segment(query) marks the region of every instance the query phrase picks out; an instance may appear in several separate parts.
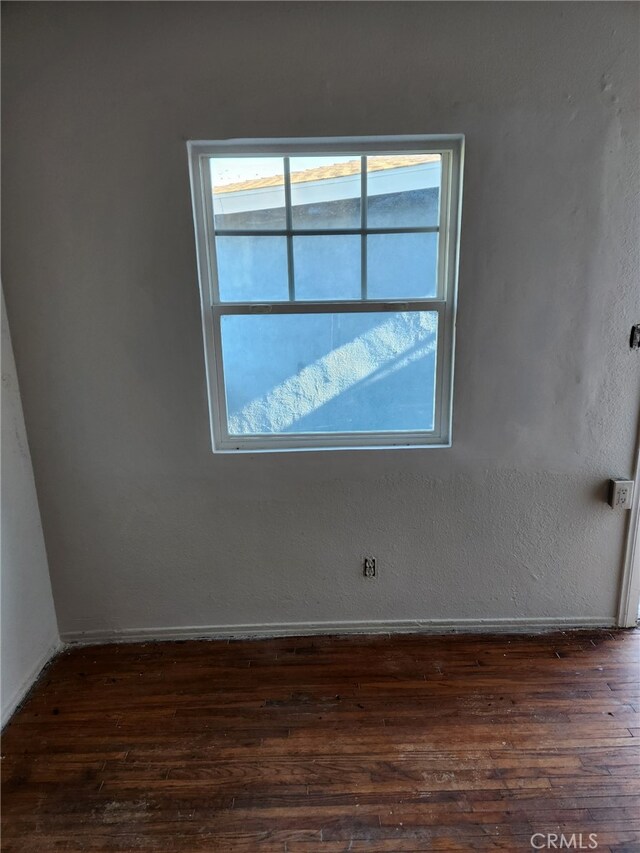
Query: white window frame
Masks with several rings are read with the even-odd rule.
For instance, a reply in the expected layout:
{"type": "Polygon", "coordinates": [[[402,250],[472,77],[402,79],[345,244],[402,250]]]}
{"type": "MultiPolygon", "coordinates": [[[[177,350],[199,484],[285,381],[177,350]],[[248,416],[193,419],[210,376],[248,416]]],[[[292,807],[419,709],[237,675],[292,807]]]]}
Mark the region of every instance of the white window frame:
{"type": "Polygon", "coordinates": [[[455,336],[464,139],[463,135],[403,135],[398,136],[261,139],[241,139],[187,142],[199,278],[212,448],[214,452],[246,452],[261,451],[435,447],[451,447],[455,336]],[[209,160],[218,157],[328,155],[399,155],[414,153],[441,154],[440,218],[438,225],[438,292],[436,298],[371,300],[301,301],[259,303],[219,302],[218,291],[212,189],[209,160]],[[434,427],[432,431],[275,434],[244,436],[228,435],[227,414],[221,340],[221,317],[226,314],[311,314],[367,311],[383,312],[412,311],[433,311],[438,313],[438,332],[436,362],[434,427]]]}

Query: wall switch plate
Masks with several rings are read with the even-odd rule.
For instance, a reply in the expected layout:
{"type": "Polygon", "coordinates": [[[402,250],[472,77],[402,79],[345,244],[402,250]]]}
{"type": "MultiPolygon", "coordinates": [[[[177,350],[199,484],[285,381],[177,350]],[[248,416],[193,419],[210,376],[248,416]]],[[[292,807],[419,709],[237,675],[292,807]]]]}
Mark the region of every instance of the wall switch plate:
{"type": "Polygon", "coordinates": [[[608,503],[614,509],[630,509],[633,501],[634,485],[634,481],[630,480],[625,480],[611,479],[609,482],[609,492],[608,503]]]}

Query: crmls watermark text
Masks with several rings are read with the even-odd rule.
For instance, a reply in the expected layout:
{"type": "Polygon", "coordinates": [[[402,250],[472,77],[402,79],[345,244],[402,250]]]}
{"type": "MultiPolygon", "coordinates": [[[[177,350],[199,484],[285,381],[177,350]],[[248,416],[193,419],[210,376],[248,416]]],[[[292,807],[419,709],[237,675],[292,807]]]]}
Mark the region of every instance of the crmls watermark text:
{"type": "Polygon", "coordinates": [[[531,836],[530,842],[533,849],[540,850],[558,849],[575,850],[594,850],[598,848],[597,833],[582,834],[584,833],[574,833],[569,835],[553,833],[536,833],[531,836]]]}

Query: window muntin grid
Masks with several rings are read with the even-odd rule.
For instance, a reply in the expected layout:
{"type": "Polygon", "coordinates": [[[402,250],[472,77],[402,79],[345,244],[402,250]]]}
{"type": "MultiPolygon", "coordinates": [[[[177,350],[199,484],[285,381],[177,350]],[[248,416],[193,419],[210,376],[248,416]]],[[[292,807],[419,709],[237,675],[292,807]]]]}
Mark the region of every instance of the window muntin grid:
{"type": "MultiPolygon", "coordinates": [[[[292,181],[291,163],[300,158],[282,156],[282,169],[275,168],[280,159],[271,156],[263,158],[264,162],[273,164],[277,176],[282,175],[282,184],[271,186],[270,191],[277,200],[283,190],[284,226],[276,228],[265,227],[262,223],[259,227],[228,227],[216,224],[222,217],[214,211],[213,224],[214,254],[222,239],[227,244],[235,238],[253,239],[264,244],[267,238],[286,240],[286,251],[288,288],[286,297],[272,298],[257,293],[256,298],[237,301],[307,301],[313,297],[301,296],[296,287],[296,248],[307,238],[357,237],[360,242],[360,294],[356,297],[351,286],[343,299],[368,299],[368,268],[370,261],[368,238],[374,236],[433,234],[437,237],[440,231],[439,208],[441,200],[442,154],[429,152],[408,152],[397,151],[387,157],[362,155],[354,155],[350,158],[326,158],[332,161],[359,160],[359,225],[351,227],[336,226],[316,227],[301,224],[296,228],[294,194],[299,185],[292,181]],[[437,199],[434,224],[393,226],[388,224],[376,226],[369,224],[370,200],[368,189],[371,174],[382,174],[377,170],[370,172],[369,163],[378,160],[389,160],[390,156],[398,164],[387,169],[397,174],[423,166],[438,173],[438,181],[423,189],[437,189],[437,199]],[[421,153],[433,159],[419,163],[415,162],[421,153]]],[[[209,163],[214,199],[218,185],[215,178],[225,157],[211,157],[209,163]]],[[[220,263],[215,271],[221,286],[218,293],[218,301],[236,301],[224,298],[226,289],[220,263]]],[[[406,291],[397,298],[429,297],[437,294],[422,294],[406,291]]],[[[394,195],[406,195],[406,190],[398,189],[394,195]]],[[[438,265],[437,257],[431,260],[435,271],[438,265]]],[[[338,179],[353,178],[353,175],[341,175],[338,179]]],[[[400,183],[406,182],[406,174],[401,176],[400,183]]],[[[417,261],[422,253],[418,250],[415,254],[417,261]]],[[[334,200],[330,199],[324,203],[334,204],[334,200]]],[[[340,296],[335,294],[334,299],[339,300],[340,296]]],[[[336,240],[336,249],[341,242],[336,240]]],[[[276,249],[276,242],[271,245],[276,249]]]]}

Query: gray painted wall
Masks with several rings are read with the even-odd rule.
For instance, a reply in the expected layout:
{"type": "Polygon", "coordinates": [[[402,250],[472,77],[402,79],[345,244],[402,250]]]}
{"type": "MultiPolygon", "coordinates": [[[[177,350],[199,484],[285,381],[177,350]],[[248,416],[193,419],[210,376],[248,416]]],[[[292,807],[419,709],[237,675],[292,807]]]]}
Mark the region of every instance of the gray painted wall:
{"type": "Polygon", "coordinates": [[[1,725],[5,724],[45,664],[60,645],[41,523],[11,343],[4,302],[2,297],[2,320],[1,459],[2,463],[0,592],[1,596],[1,725]]]}
{"type": "Polygon", "coordinates": [[[626,520],[603,503],[605,478],[631,472],[640,385],[637,355],[627,349],[628,329],[638,318],[638,4],[625,3],[236,3],[8,3],[3,26],[4,278],[60,625],[64,635],[234,625],[275,626],[410,620],[607,621],[614,619],[626,520]],[[467,136],[453,449],[213,456],[209,449],[203,358],[185,140],[203,138],[460,132],[467,136]],[[362,554],[378,556],[381,577],[370,583],[361,578],[362,554]]]}

